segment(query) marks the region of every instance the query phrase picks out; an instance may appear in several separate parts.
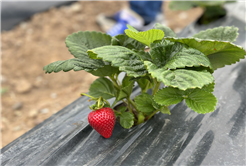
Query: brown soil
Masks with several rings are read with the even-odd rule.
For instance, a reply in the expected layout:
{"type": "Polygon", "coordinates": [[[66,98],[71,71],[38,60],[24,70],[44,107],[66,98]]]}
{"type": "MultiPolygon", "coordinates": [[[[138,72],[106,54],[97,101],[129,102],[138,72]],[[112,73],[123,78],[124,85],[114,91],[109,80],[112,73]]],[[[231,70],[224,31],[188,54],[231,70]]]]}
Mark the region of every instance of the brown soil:
{"type": "MultiPolygon", "coordinates": [[[[78,31],[93,30],[100,31],[100,27],[96,23],[96,16],[100,13],[112,14],[128,4],[127,2],[121,1],[79,1],[70,6],[65,6],[58,8],[53,8],[45,12],[36,14],[28,21],[23,22],[10,31],[1,33],[1,87],[8,90],[1,96],[1,148],[14,140],[61,109],[80,97],[80,93],[87,92],[91,83],[97,78],[83,71],[75,72],[71,71],[67,73],[62,72],[54,74],[45,74],[42,67],[54,61],[68,59],[73,57],[69,52],[65,45],[65,39],[68,35],[78,31]]],[[[165,17],[168,22],[168,26],[177,32],[195,20],[203,11],[199,8],[195,8],[188,11],[180,11],[176,12],[168,10],[168,3],[162,6],[165,11],[165,17]]]]}

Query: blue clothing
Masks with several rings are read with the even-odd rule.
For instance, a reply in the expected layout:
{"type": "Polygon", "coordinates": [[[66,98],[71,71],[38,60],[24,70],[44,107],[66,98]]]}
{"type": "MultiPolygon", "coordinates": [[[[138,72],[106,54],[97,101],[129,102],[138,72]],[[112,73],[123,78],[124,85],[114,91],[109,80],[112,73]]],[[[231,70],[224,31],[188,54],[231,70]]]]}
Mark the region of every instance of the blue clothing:
{"type": "Polygon", "coordinates": [[[162,1],[129,1],[130,7],[131,9],[140,15],[144,20],[146,25],[147,24],[151,22],[155,19],[158,14],[162,12],[161,7],[162,9],[162,1]]]}
{"type": "Polygon", "coordinates": [[[108,34],[112,36],[115,36],[119,34],[124,34],[125,29],[127,29],[127,24],[131,25],[132,26],[138,30],[141,31],[147,30],[153,27],[149,27],[154,25],[152,25],[153,23],[157,21],[157,15],[162,13],[162,1],[129,1],[130,7],[130,9],[139,15],[143,18],[143,20],[130,13],[125,10],[120,11],[115,14],[114,18],[117,22],[112,28],[107,31],[107,35],[108,34]]]}

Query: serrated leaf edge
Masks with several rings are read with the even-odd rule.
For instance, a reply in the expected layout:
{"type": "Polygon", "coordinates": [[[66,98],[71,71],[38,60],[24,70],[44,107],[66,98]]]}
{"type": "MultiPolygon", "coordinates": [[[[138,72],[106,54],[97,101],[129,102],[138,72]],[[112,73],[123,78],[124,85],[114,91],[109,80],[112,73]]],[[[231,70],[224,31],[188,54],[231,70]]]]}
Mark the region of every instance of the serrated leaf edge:
{"type": "Polygon", "coordinates": [[[146,31],[140,32],[135,32],[128,29],[126,29],[125,32],[130,38],[132,38],[140,42],[141,43],[142,43],[150,47],[150,44],[157,40],[159,40],[163,39],[164,35],[164,32],[162,30],[158,29],[151,29],[146,31]],[[135,36],[139,34],[142,34],[147,33],[145,34],[150,33],[152,33],[152,31],[155,32],[155,31],[159,33],[157,34],[161,34],[163,36],[159,39],[151,40],[150,41],[143,36],[138,36],[142,38],[140,39],[144,39],[144,42],[142,42],[136,39],[135,36]],[[134,38],[130,36],[129,36],[128,31],[134,35],[134,38]]]}
{"type": "MultiPolygon", "coordinates": [[[[195,112],[199,113],[200,114],[204,114],[213,112],[215,110],[218,100],[215,96],[214,96],[216,100],[215,101],[215,105],[213,107],[212,111],[206,112],[205,113],[198,111],[193,110],[190,106],[189,107],[186,101],[186,100],[185,98],[185,102],[189,108],[195,112]]],[[[191,100],[190,97],[189,100],[191,100]]],[[[212,94],[214,93],[209,93],[212,94]]]]}
{"type": "MultiPolygon", "coordinates": [[[[205,84],[201,87],[192,87],[184,89],[181,89],[177,87],[179,86],[170,85],[168,86],[175,88],[177,88],[181,90],[193,89],[197,88],[202,89],[203,86],[208,85],[211,83],[207,83],[209,84],[205,84]]],[[[154,77],[151,72],[150,75],[154,78],[155,78],[159,81],[164,83],[165,86],[166,84],[166,83],[158,78],[154,77]]],[[[145,66],[147,69],[149,68],[145,65],[145,66]]],[[[143,61],[146,62],[150,62],[148,61],[143,61]]],[[[151,61],[150,63],[152,63],[151,61]]],[[[183,70],[185,70],[184,68],[183,70]]],[[[194,71],[193,69],[192,71],[194,71]]],[[[154,63],[154,65],[155,65],[155,64],[154,63]]],[[[157,68],[157,70],[158,70],[158,69],[157,68]]],[[[182,70],[182,69],[181,68],[181,70],[182,70]]],[[[212,74],[211,73],[211,75],[212,75],[212,74]]],[[[213,82],[214,82],[214,81],[213,80],[213,82]]]]}
{"type": "MultiPolygon", "coordinates": [[[[196,34],[193,35],[196,35],[200,33],[204,33],[204,32],[208,33],[216,29],[218,29],[222,27],[225,28],[227,27],[232,28],[236,28],[237,30],[237,34],[236,32],[237,36],[233,41],[232,42],[236,41],[236,38],[237,38],[239,34],[238,31],[239,29],[237,27],[231,26],[224,26],[226,27],[222,26],[218,26],[220,27],[211,28],[213,29],[208,29],[200,31],[196,34]]],[[[199,37],[198,39],[200,39],[199,37]]],[[[203,38],[202,40],[204,40],[203,38]]],[[[215,41],[217,41],[216,39],[215,41]]],[[[224,42],[226,42],[225,40],[224,42]]],[[[228,40],[227,42],[229,42],[228,40]]],[[[194,38],[195,38],[195,37],[194,36],[194,38]]],[[[207,40],[207,39],[206,38],[206,40],[207,40]]]]}
{"type": "MultiPolygon", "coordinates": [[[[119,70],[123,72],[126,72],[127,76],[135,77],[135,78],[137,77],[144,76],[148,73],[147,70],[138,70],[134,71],[126,70],[125,68],[129,66],[119,66],[114,64],[114,61],[116,60],[109,61],[111,60],[106,60],[104,59],[101,57],[98,58],[102,58],[102,60],[105,62],[110,62],[112,67],[119,67],[119,70]],[[141,71],[145,73],[141,75],[137,74],[133,74],[136,73],[139,71],[141,71]]],[[[132,50],[129,49],[125,47],[122,48],[124,48],[128,49],[128,51],[138,58],[138,61],[143,63],[140,65],[144,65],[143,61],[140,61],[142,60],[138,57],[137,53],[132,50]]],[[[96,54],[98,55],[95,51],[91,50],[86,51],[89,52],[91,52],[96,54]]],[[[123,46],[113,46],[116,47],[121,47],[123,46]]],[[[139,64],[138,66],[140,66],[139,64]]]]}
{"type": "MultiPolygon", "coordinates": [[[[84,33],[91,33],[100,34],[107,37],[110,37],[111,38],[110,42],[112,39],[113,38],[109,35],[108,34],[96,31],[90,31],[86,30],[88,31],[81,31],[75,32],[67,36],[65,40],[65,44],[69,51],[74,57],[79,59],[79,57],[76,57],[72,54],[71,49],[72,47],[69,48],[68,43],[68,38],[72,37],[73,35],[77,35],[82,32],[82,33],[86,34],[84,33]]],[[[83,44],[88,48],[86,43],[83,44]]],[[[87,53],[86,51],[85,53],[87,53]]]]}
{"type": "MultiPolygon", "coordinates": [[[[130,127],[123,127],[121,124],[120,122],[120,124],[123,128],[128,129],[132,127],[134,123],[134,115],[132,113],[128,112],[129,113],[130,113],[133,118],[130,122],[130,127]]],[[[126,111],[125,113],[127,113],[126,111]]],[[[120,118],[121,120],[121,117],[120,118]]]]}
{"type": "MultiPolygon", "coordinates": [[[[244,48],[243,47],[232,43],[228,41],[223,41],[211,40],[205,39],[207,40],[203,39],[195,38],[191,37],[187,38],[179,38],[171,37],[167,37],[165,38],[164,36],[164,39],[171,40],[171,39],[178,40],[187,39],[191,39],[195,40],[200,43],[201,42],[206,41],[210,41],[220,43],[228,43],[233,46],[237,48],[241,49],[245,51],[245,55],[243,56],[246,56],[246,52],[244,48]]],[[[224,66],[229,65],[234,64],[238,62],[242,59],[243,59],[245,58],[240,58],[234,62],[230,63],[231,64],[226,64],[220,67],[221,68],[226,67],[224,66]]],[[[189,46],[189,47],[197,49],[197,48],[189,46]]],[[[207,56],[212,55],[210,54],[208,55],[204,54],[207,56]]],[[[174,41],[177,42],[179,41],[174,41]]],[[[215,51],[214,53],[216,53],[215,51]]]]}
{"type": "Polygon", "coordinates": [[[96,69],[97,68],[93,69],[87,69],[89,68],[85,69],[75,70],[75,67],[80,67],[82,67],[74,64],[74,66],[76,66],[70,69],[71,70],[66,70],[62,69],[58,71],[55,71],[57,67],[58,67],[64,63],[66,63],[66,61],[73,60],[74,60],[78,61],[83,62],[82,59],[76,58],[72,58],[74,59],[60,60],[61,64],[60,62],[59,66],[56,66],[55,69],[54,69],[50,72],[47,71],[47,67],[52,64],[60,61],[56,61],[49,64],[43,67],[43,72],[44,70],[46,74],[47,73],[51,74],[52,72],[57,73],[61,71],[67,72],[72,70],[76,72],[77,71],[84,70],[88,72],[93,71],[99,70],[97,69],[104,67],[102,66],[101,66],[96,69]]]}
{"type": "MultiPolygon", "coordinates": [[[[170,105],[166,105],[158,103],[155,99],[155,97],[158,93],[160,91],[164,89],[163,87],[163,89],[159,89],[159,91],[157,91],[157,92],[153,97],[154,102],[155,102],[159,105],[164,106],[168,106],[170,105]]],[[[185,99],[183,96],[183,100],[181,102],[185,99]]],[[[178,88],[177,87],[177,89],[178,89],[178,88]]],[[[182,90],[181,89],[181,91],[182,91],[182,90]]],[[[178,98],[178,97],[177,96],[177,98],[178,98]]]]}

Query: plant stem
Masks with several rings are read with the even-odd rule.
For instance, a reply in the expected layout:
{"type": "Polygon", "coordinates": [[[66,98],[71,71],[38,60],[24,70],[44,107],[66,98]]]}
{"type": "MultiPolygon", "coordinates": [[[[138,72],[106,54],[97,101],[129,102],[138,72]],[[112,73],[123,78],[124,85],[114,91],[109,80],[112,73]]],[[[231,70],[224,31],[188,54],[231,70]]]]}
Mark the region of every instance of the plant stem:
{"type": "Polygon", "coordinates": [[[113,102],[112,107],[114,107],[117,102],[117,99],[115,99],[114,104],[113,102]]]}
{"type": "Polygon", "coordinates": [[[158,112],[159,112],[159,109],[155,110],[151,115],[149,115],[147,120],[148,120],[158,112]]]}
{"type": "Polygon", "coordinates": [[[120,91],[120,86],[118,84],[116,79],[112,76],[108,77],[112,80],[113,84],[114,85],[116,89],[120,91]]]}
{"type": "Polygon", "coordinates": [[[116,81],[113,80],[113,83],[116,88],[116,89],[120,91],[120,88],[116,81]]]}
{"type": "Polygon", "coordinates": [[[128,104],[125,100],[122,100],[127,106],[128,104]]]}
{"type": "Polygon", "coordinates": [[[138,120],[137,125],[138,125],[144,122],[145,117],[144,116],[142,112],[141,111],[138,115],[138,120]]]}
{"type": "Polygon", "coordinates": [[[147,91],[149,88],[150,81],[148,81],[146,86],[144,90],[143,91],[143,92],[147,92],[147,91]]]}
{"type": "Polygon", "coordinates": [[[130,101],[128,97],[127,99],[128,103],[127,103],[129,111],[129,112],[133,113],[131,107],[130,101]]]}
{"type": "Polygon", "coordinates": [[[129,98],[131,97],[128,97],[131,104],[135,109],[138,113],[140,112],[137,108],[135,103],[129,98]]]}
{"type": "Polygon", "coordinates": [[[110,107],[110,104],[107,100],[103,99],[103,101],[105,101],[110,107]]]}
{"type": "Polygon", "coordinates": [[[156,94],[159,89],[161,82],[155,81],[155,87],[153,91],[153,96],[156,94]]]}
{"type": "Polygon", "coordinates": [[[98,104],[98,109],[100,107],[101,97],[99,97],[98,104]]]}
{"type": "Polygon", "coordinates": [[[119,86],[121,86],[121,82],[119,81],[118,76],[116,76],[116,80],[119,86]]]}
{"type": "MultiPolygon", "coordinates": [[[[127,101],[126,103],[123,99],[123,103],[124,101],[128,107],[129,111],[130,112],[134,114],[136,118],[135,118],[137,121],[137,114],[136,114],[134,110],[134,113],[131,107],[131,105],[134,107],[137,112],[139,112],[137,109],[136,105],[135,104],[130,98],[130,96],[127,97],[127,101]]],[[[118,78],[114,78],[114,76],[111,76],[110,78],[113,82],[114,85],[117,89],[119,93],[121,90],[125,93],[127,94],[127,92],[126,92],[121,88],[121,84],[119,83],[118,85],[117,81],[119,82],[118,78]]],[[[113,105],[113,106],[115,105],[117,101],[115,101],[113,105]]]]}
{"type": "Polygon", "coordinates": [[[99,98],[96,98],[85,93],[81,93],[81,96],[85,96],[89,97],[93,100],[97,100],[99,98]]]}

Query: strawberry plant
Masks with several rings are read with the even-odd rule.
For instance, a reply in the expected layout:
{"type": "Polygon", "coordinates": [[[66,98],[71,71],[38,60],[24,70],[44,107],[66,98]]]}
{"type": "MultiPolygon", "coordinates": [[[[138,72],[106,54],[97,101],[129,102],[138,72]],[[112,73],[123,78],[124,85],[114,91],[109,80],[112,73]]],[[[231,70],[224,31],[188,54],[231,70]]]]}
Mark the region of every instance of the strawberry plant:
{"type": "MultiPolygon", "coordinates": [[[[89,31],[74,33],[70,35],[66,38],[66,45],[74,58],[66,60],[54,62],[44,67],[46,73],[58,72],[63,70],[65,72],[72,70],[77,71],[84,70],[98,77],[91,85],[88,94],[82,94],[90,97],[96,103],[89,107],[94,111],[89,116],[89,122],[98,132],[103,126],[94,119],[104,121],[101,123],[108,123],[112,126],[114,120],[112,112],[123,128],[128,129],[135,125],[138,125],[148,120],[158,112],[165,114],[171,114],[168,106],[185,101],[188,107],[199,114],[203,114],[211,112],[215,110],[217,99],[213,94],[215,83],[213,72],[217,69],[237,62],[241,59],[245,58],[246,53],[243,48],[232,43],[238,35],[238,28],[234,27],[219,27],[199,32],[192,37],[184,38],[180,38],[169,28],[160,24],[156,24],[154,28],[148,31],[140,32],[128,25],[128,28],[124,34],[112,37],[101,32],[89,31]],[[141,89],[141,94],[137,96],[131,96],[133,88],[136,83],[141,89]],[[115,105],[121,100],[126,105],[115,110],[115,105]],[[120,82],[119,77],[120,72],[124,74],[124,78],[120,82]],[[104,111],[100,113],[101,108],[107,108],[108,114],[104,111]],[[115,100],[111,105],[107,100],[112,98],[115,100]],[[159,88],[162,83],[164,84],[163,88],[159,88]],[[109,116],[109,120],[105,118],[109,116]]],[[[113,133],[110,127],[109,133],[113,133]]],[[[110,134],[103,137],[108,138],[110,134]]]]}

